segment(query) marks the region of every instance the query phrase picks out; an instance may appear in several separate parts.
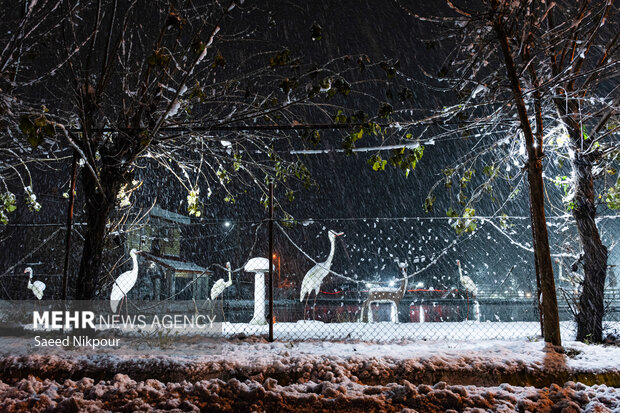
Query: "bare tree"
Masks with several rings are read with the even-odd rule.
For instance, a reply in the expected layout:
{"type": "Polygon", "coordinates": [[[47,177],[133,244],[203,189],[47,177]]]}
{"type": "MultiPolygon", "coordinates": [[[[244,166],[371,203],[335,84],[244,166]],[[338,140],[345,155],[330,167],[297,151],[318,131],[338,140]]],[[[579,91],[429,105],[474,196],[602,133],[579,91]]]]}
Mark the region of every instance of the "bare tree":
{"type": "MultiPolygon", "coordinates": [[[[422,142],[426,139],[440,140],[444,137],[458,135],[475,141],[453,167],[445,169],[446,185],[451,187],[453,179],[458,177],[459,185],[458,201],[464,207],[461,213],[450,210],[448,214],[455,217],[457,231],[470,231],[475,229],[475,210],[473,206],[482,194],[491,192],[495,181],[500,178],[511,180],[515,177],[502,172],[510,169],[501,165],[510,162],[515,154],[511,142],[522,142],[515,148],[520,148],[524,156],[524,165],[518,167],[527,173],[534,249],[534,259],[537,276],[544,340],[557,345],[561,344],[557,302],[545,212],[545,195],[543,179],[543,119],[539,104],[533,104],[525,85],[531,82],[528,76],[528,59],[524,56],[523,37],[521,22],[526,11],[516,2],[502,2],[491,0],[460,5],[447,0],[445,14],[440,17],[427,17],[401,4],[406,11],[420,20],[441,27],[444,42],[453,48],[441,64],[437,74],[427,73],[442,89],[458,92],[454,104],[444,107],[431,118],[441,127],[420,130],[419,122],[413,122],[409,135],[422,137],[422,142]],[[469,199],[465,189],[473,183],[476,166],[482,164],[485,177],[478,179],[479,184],[471,189],[469,199]]],[[[432,193],[425,202],[425,209],[432,209],[435,199],[432,193]]]]}
{"type": "MultiPolygon", "coordinates": [[[[332,116],[354,89],[355,84],[346,80],[349,73],[359,69],[356,59],[346,56],[318,64],[307,61],[288,49],[275,46],[261,24],[269,25],[268,12],[252,6],[244,6],[242,1],[157,2],[103,0],[83,3],[63,2],[63,23],[54,43],[57,54],[50,64],[54,68],[63,63],[48,91],[50,112],[45,123],[56,131],[56,145],[72,150],[81,165],[79,189],[85,200],[85,226],[82,254],[76,285],[76,299],[89,299],[100,295],[104,249],[114,213],[141,184],[136,178],[136,168],[164,168],[187,192],[187,214],[201,215],[201,201],[218,192],[226,202],[235,202],[236,195],[249,187],[263,192],[265,201],[269,181],[275,180],[285,187],[288,198],[294,197],[295,180],[309,186],[312,182],[309,172],[299,158],[290,154],[291,138],[298,138],[297,125],[317,122],[332,122],[332,116]]],[[[33,111],[22,129],[30,139],[38,137],[37,121],[42,115],[33,111]]],[[[318,37],[315,28],[309,34],[318,37]]],[[[315,130],[309,138],[318,138],[315,130]]]]}
{"type": "Polygon", "coordinates": [[[32,211],[38,211],[40,207],[34,192],[32,178],[30,174],[30,165],[36,161],[42,166],[49,156],[32,156],[32,146],[51,143],[44,140],[55,134],[52,126],[47,123],[44,111],[28,94],[36,80],[26,77],[33,65],[33,59],[39,58],[41,54],[40,44],[48,40],[54,30],[58,28],[62,21],[59,11],[61,2],[57,0],[24,1],[14,7],[5,7],[0,11],[3,27],[0,35],[0,224],[8,224],[9,214],[17,208],[18,204],[17,198],[10,188],[23,187],[26,206],[32,211]],[[28,135],[29,140],[25,140],[20,130],[26,126],[32,128],[32,134],[28,135]],[[29,119],[28,115],[35,107],[39,112],[39,116],[29,119]]]}
{"type": "Polygon", "coordinates": [[[597,197],[594,183],[597,171],[610,171],[609,162],[616,160],[608,155],[616,151],[618,143],[613,138],[618,132],[618,126],[609,121],[618,114],[620,101],[617,96],[619,53],[617,18],[619,12],[610,1],[580,1],[576,2],[560,2],[549,9],[545,19],[541,19],[536,36],[540,44],[535,53],[544,58],[548,70],[544,71],[545,77],[540,80],[546,84],[545,94],[551,98],[563,127],[562,132],[568,135],[565,143],[572,172],[571,189],[568,200],[577,228],[583,252],[582,259],[584,275],[577,316],[577,340],[602,341],[602,323],[604,312],[604,292],[607,269],[607,248],[603,243],[596,223],[597,209],[597,197]]]}
{"type": "MultiPolygon", "coordinates": [[[[443,26],[442,32],[454,48],[442,65],[437,75],[427,74],[448,90],[456,90],[460,99],[454,105],[444,108],[436,115],[441,119],[454,121],[455,128],[447,128],[439,134],[439,138],[457,133],[465,137],[477,136],[475,147],[445,172],[447,187],[451,184],[454,175],[460,176],[459,202],[465,205],[460,230],[473,229],[474,203],[491,190],[494,180],[502,178],[512,181],[516,177],[502,171],[510,171],[510,164],[518,155],[513,142],[505,136],[517,136],[517,147],[528,157],[524,169],[528,174],[536,272],[547,304],[555,298],[546,230],[544,226],[542,160],[552,154],[558,165],[569,160],[573,179],[556,179],[556,185],[566,190],[566,207],[572,211],[583,248],[582,259],[586,275],[577,316],[579,340],[602,340],[603,295],[607,256],[607,251],[600,238],[595,221],[597,211],[594,178],[615,170],[617,143],[613,140],[618,128],[613,121],[618,109],[618,101],[613,99],[617,74],[613,69],[618,63],[618,31],[613,18],[617,13],[610,2],[514,2],[482,1],[477,4],[458,4],[448,1],[445,17],[432,19],[443,26]],[[472,180],[477,165],[485,174],[466,198],[463,188],[472,180]]],[[[616,205],[616,185],[612,184],[606,192],[599,195],[612,207],[616,205]]],[[[543,313],[555,325],[556,315],[549,313],[542,299],[543,313]]],[[[435,197],[431,194],[425,203],[431,208],[435,197]]]]}

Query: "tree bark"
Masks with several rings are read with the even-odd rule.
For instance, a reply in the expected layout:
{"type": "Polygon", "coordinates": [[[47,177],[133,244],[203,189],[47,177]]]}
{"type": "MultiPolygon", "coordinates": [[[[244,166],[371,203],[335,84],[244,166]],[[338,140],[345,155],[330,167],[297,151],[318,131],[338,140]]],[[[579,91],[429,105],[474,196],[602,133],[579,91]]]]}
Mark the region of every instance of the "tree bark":
{"type": "Polygon", "coordinates": [[[105,193],[102,193],[90,171],[84,167],[82,174],[83,189],[86,205],[86,227],[84,245],[77,279],[76,300],[87,300],[94,299],[97,295],[101,274],[102,260],[107,232],[108,219],[114,208],[121,181],[115,179],[113,175],[102,173],[100,181],[105,193]]]}
{"type": "MultiPolygon", "coordinates": [[[[538,88],[540,86],[533,61],[528,67],[528,71],[530,75],[532,83],[535,87],[534,92],[534,101],[536,125],[536,146],[535,150],[537,159],[543,158],[543,131],[542,100],[540,92],[538,88]]],[[[542,307],[542,287],[540,273],[540,268],[538,254],[538,245],[536,237],[534,213],[532,207],[533,203],[531,197],[532,194],[530,190],[530,219],[531,223],[536,275],[536,282],[537,290],[536,299],[539,312],[539,319],[541,331],[541,335],[544,336],[543,308],[542,307]]],[[[529,49],[532,42],[531,38],[524,49],[524,56],[527,61],[531,61],[529,49]]]]}
{"type": "Polygon", "coordinates": [[[604,290],[606,275],[608,252],[607,248],[602,242],[595,220],[596,216],[596,206],[594,202],[594,188],[591,162],[578,151],[571,163],[575,174],[575,188],[573,213],[583,250],[583,259],[584,277],[577,315],[577,340],[582,341],[602,342],[602,325],[604,313],[604,290]]]}
{"type": "Polygon", "coordinates": [[[534,222],[534,213],[532,207],[531,190],[530,192],[530,220],[531,224],[533,245],[534,255],[535,271],[536,279],[536,291],[535,298],[539,314],[539,319],[541,334],[541,336],[544,336],[544,324],[543,320],[542,297],[542,289],[540,273],[540,269],[537,250],[538,251],[536,239],[536,234],[534,222]]]}
{"type": "Polygon", "coordinates": [[[513,56],[508,41],[501,15],[496,17],[494,28],[497,33],[510,83],[525,141],[528,157],[527,169],[533,222],[532,222],[536,247],[535,259],[538,263],[540,272],[542,295],[543,322],[544,340],[554,345],[561,345],[557,299],[548,236],[544,206],[544,188],[542,174],[542,161],[535,146],[535,140],[529,120],[513,56]]]}
{"type": "Polygon", "coordinates": [[[574,180],[573,184],[574,188],[572,211],[574,217],[583,251],[583,260],[584,276],[576,320],[577,324],[577,340],[581,341],[602,342],[602,324],[604,313],[604,291],[606,276],[608,253],[607,247],[603,244],[600,235],[595,219],[597,214],[595,200],[594,180],[592,172],[593,166],[591,158],[583,152],[582,147],[583,136],[580,123],[573,114],[579,114],[577,104],[573,101],[567,107],[563,99],[555,98],[554,103],[562,121],[567,128],[570,138],[571,145],[575,155],[571,159],[571,164],[574,180]]]}
{"type": "MultiPolygon", "coordinates": [[[[571,148],[575,155],[571,157],[574,192],[572,202],[572,210],[583,251],[584,278],[576,316],[577,328],[577,339],[581,341],[602,342],[602,322],[604,314],[604,291],[607,268],[608,252],[607,247],[603,244],[595,221],[597,213],[595,201],[594,181],[592,171],[596,153],[589,148],[584,151],[583,144],[591,144],[584,139],[582,124],[584,117],[581,113],[582,103],[588,90],[588,84],[592,79],[592,74],[581,86],[582,90],[579,90],[576,83],[581,74],[586,55],[582,55],[577,59],[565,59],[563,54],[552,46],[550,56],[550,69],[554,78],[561,78],[564,71],[567,78],[555,87],[554,105],[569,134],[571,148]]],[[[618,37],[616,36],[607,46],[602,57],[598,60],[595,67],[599,69],[611,58],[609,53],[618,37]]],[[[593,131],[593,135],[606,124],[616,100],[607,113],[600,117],[598,124],[593,131]]],[[[578,27],[583,20],[575,20],[575,44],[582,43],[577,39],[578,27]]],[[[553,12],[548,15],[549,29],[554,29],[553,12]]],[[[612,8],[611,2],[606,7],[602,18],[607,18],[612,8]]],[[[589,33],[589,38],[585,54],[590,48],[594,35],[589,33]]],[[[583,10],[589,11],[584,4],[583,10]]]]}

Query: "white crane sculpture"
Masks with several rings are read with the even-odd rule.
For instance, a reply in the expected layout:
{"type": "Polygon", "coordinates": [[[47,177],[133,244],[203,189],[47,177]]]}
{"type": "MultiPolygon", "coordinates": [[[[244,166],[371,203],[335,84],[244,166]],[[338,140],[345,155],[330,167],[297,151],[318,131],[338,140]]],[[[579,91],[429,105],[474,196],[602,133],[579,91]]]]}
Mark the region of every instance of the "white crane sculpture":
{"type": "Polygon", "coordinates": [[[332,230],[329,230],[328,235],[330,242],[330,252],[326,261],[314,265],[305,275],[302,284],[300,294],[300,302],[303,302],[304,297],[306,297],[306,302],[304,308],[304,320],[306,308],[311,293],[314,289],[315,295],[313,309],[313,319],[315,316],[316,299],[320,289],[323,279],[329,274],[335,250],[335,243],[336,237],[343,235],[343,233],[338,233],[332,230]]]}
{"type": "MultiPolygon", "coordinates": [[[[477,294],[477,287],[473,280],[469,277],[463,275],[460,260],[457,260],[457,263],[459,271],[459,279],[461,284],[464,288],[466,292],[467,304],[467,319],[469,319],[469,294],[471,293],[473,299],[475,299],[477,294]]],[[[475,303],[475,314],[477,321],[479,318],[479,305],[477,301],[475,303]]]]}
{"type": "Polygon", "coordinates": [[[138,273],[138,265],[137,254],[141,252],[133,248],[130,253],[132,260],[133,266],[131,270],[121,274],[114,282],[110,298],[110,304],[112,312],[116,313],[117,309],[120,309],[119,305],[124,299],[126,302],[126,295],[136,284],[138,273]]]}
{"type": "Polygon", "coordinates": [[[46,284],[39,280],[32,282],[33,274],[33,270],[31,267],[27,267],[24,271],[24,273],[29,273],[29,280],[27,286],[27,288],[31,290],[38,300],[42,299],[44,291],[46,287],[46,284]]]}
{"type": "Polygon", "coordinates": [[[224,314],[223,291],[228,287],[232,285],[232,275],[231,266],[230,262],[226,262],[226,269],[228,273],[228,281],[226,281],[222,278],[217,280],[212,287],[210,295],[211,313],[213,317],[213,311],[215,307],[215,303],[214,300],[219,296],[221,297],[220,304],[220,308],[222,317],[222,321],[224,321],[224,314]]]}
{"type": "Polygon", "coordinates": [[[376,303],[389,303],[391,308],[390,318],[390,322],[394,323],[398,323],[398,306],[407,291],[408,279],[407,270],[408,264],[405,262],[397,262],[403,277],[401,280],[399,287],[380,287],[370,288],[368,297],[362,305],[360,318],[360,322],[373,322],[373,314],[371,308],[371,304],[376,303]]]}
{"type": "Polygon", "coordinates": [[[211,290],[210,297],[212,301],[219,296],[228,287],[232,285],[231,273],[232,274],[230,262],[226,262],[226,269],[228,273],[228,281],[226,281],[222,278],[217,280],[214,284],[211,290]]]}

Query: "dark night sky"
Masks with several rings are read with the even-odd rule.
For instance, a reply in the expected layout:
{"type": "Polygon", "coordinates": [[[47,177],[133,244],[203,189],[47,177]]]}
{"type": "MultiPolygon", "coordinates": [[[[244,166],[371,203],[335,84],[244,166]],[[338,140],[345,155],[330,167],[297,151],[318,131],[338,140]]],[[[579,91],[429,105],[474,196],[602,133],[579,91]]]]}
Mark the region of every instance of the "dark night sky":
{"type": "MultiPolygon", "coordinates": [[[[320,188],[298,189],[294,203],[281,202],[296,219],[312,218],[314,222],[296,226],[288,233],[307,253],[320,261],[327,255],[328,245],[326,233],[331,227],[346,234],[338,244],[333,270],[366,280],[379,278],[385,282],[398,274],[394,259],[408,259],[413,270],[424,266],[424,262],[415,264],[415,258],[428,260],[453,242],[458,242],[433,266],[412,280],[424,282],[425,287],[444,288],[457,286],[458,276],[455,261],[461,259],[467,273],[492,290],[513,265],[517,265],[512,286],[527,291],[532,287],[533,270],[531,253],[515,246],[510,240],[488,225],[472,238],[456,236],[445,219],[425,220],[431,216],[444,217],[449,201],[439,192],[438,209],[430,215],[424,213],[422,206],[429,189],[441,176],[441,169],[454,160],[455,155],[471,143],[453,141],[426,147],[424,156],[415,171],[408,176],[393,167],[381,172],[374,172],[367,162],[370,153],[363,152],[348,156],[333,150],[340,148],[341,135],[336,132],[324,132],[320,148],[332,150],[326,154],[306,156],[304,160],[320,188]],[[406,220],[402,217],[423,217],[422,221],[406,220]],[[389,218],[378,222],[371,218],[389,218]],[[329,220],[342,218],[359,220],[329,220]]],[[[272,1],[274,26],[266,29],[269,40],[318,63],[346,54],[367,54],[371,60],[399,59],[402,72],[420,77],[419,65],[429,68],[437,67],[437,52],[424,49],[419,39],[428,33],[392,2],[376,1],[321,1],[307,2],[272,1]],[[310,28],[314,22],[323,26],[324,39],[317,42],[311,39],[310,28]]],[[[231,261],[236,269],[251,255],[265,255],[267,234],[263,225],[259,242],[253,250],[255,225],[267,216],[265,209],[257,203],[257,194],[247,193],[235,205],[223,204],[218,194],[204,204],[204,218],[184,230],[184,257],[201,265],[231,261]],[[212,219],[233,221],[233,228],[224,228],[222,222],[211,223],[212,219]]],[[[63,222],[65,202],[60,196],[67,184],[67,169],[56,173],[44,173],[38,177],[36,185],[44,209],[36,218],[25,212],[17,212],[12,222],[63,222]]],[[[147,205],[155,200],[165,208],[183,212],[186,193],[160,172],[146,169],[139,172],[146,185],[134,195],[139,205],[147,205]]],[[[297,284],[312,264],[276,230],[276,248],[283,256],[283,270],[297,284]]],[[[414,90],[414,107],[437,107],[451,97],[427,92],[421,88],[414,90]]],[[[503,209],[511,215],[528,216],[526,192],[523,188],[516,200],[503,209]]],[[[526,245],[531,237],[526,219],[512,229],[514,240],[526,245]]],[[[497,206],[485,200],[476,213],[490,215],[497,206]]],[[[342,283],[337,277],[327,277],[325,289],[338,289],[342,283]]],[[[376,103],[359,102],[368,112],[376,111],[376,103]]],[[[364,140],[358,146],[372,146],[378,142],[364,140]]],[[[553,235],[553,242],[565,239],[565,234],[553,235]]],[[[506,197],[506,188],[499,191],[506,197]]]]}

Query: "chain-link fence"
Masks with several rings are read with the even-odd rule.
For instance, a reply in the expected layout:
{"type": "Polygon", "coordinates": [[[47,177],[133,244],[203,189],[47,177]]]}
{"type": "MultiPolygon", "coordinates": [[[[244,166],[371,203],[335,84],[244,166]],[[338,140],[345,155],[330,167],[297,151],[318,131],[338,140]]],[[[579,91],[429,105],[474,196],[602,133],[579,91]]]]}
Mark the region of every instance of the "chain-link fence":
{"type": "MultiPolygon", "coordinates": [[[[361,218],[287,221],[275,220],[273,227],[273,248],[269,249],[268,221],[212,220],[204,223],[155,207],[147,223],[117,232],[116,248],[106,250],[104,269],[97,288],[98,299],[108,301],[111,313],[126,314],[164,305],[168,312],[193,316],[203,315],[222,324],[220,333],[227,337],[266,336],[272,320],[274,338],[284,340],[357,340],[390,341],[410,339],[441,340],[534,339],[541,334],[529,221],[527,217],[480,217],[464,226],[455,219],[436,217],[361,218]],[[272,294],[267,282],[272,275],[272,294]],[[274,309],[270,319],[270,296],[274,309]]],[[[51,226],[28,226],[18,231],[23,240],[36,240],[4,257],[6,272],[0,276],[0,292],[5,300],[37,299],[61,299],[64,228],[51,226]]],[[[575,334],[574,315],[577,310],[583,274],[578,264],[580,248],[570,216],[548,218],[563,337],[570,340],[575,334]]],[[[620,291],[615,273],[620,257],[616,243],[620,234],[619,221],[613,216],[606,216],[598,223],[609,252],[609,269],[605,289],[605,327],[608,332],[617,331],[620,324],[620,291]]],[[[79,268],[79,254],[76,250],[72,265],[79,268]]]]}

